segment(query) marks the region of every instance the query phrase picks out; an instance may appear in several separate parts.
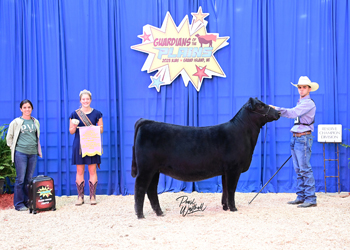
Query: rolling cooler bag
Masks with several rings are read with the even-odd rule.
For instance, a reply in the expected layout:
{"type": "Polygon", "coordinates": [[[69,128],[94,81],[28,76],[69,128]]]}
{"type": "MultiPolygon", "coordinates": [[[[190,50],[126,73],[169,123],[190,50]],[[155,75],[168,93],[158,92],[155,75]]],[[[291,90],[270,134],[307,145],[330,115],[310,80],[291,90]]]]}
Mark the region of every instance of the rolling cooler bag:
{"type": "Polygon", "coordinates": [[[56,209],[55,195],[54,186],[54,180],[50,177],[42,175],[41,175],[34,177],[31,181],[29,185],[28,195],[29,197],[29,212],[35,214],[39,211],[45,211],[50,210],[55,211],[56,209]]]}

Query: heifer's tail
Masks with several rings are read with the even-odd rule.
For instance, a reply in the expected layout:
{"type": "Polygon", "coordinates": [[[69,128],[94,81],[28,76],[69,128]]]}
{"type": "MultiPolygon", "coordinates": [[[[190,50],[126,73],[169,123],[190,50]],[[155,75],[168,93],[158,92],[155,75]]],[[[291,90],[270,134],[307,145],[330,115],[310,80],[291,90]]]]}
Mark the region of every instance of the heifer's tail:
{"type": "MultiPolygon", "coordinates": [[[[132,166],[131,166],[132,168],[131,173],[132,177],[136,177],[137,173],[137,167],[135,159],[135,149],[133,145],[132,147],[132,166]]],[[[135,134],[136,136],[136,131],[135,134]]]]}
{"type": "Polygon", "coordinates": [[[132,148],[132,160],[131,173],[132,177],[136,177],[137,173],[137,166],[135,156],[135,146],[136,138],[138,131],[141,126],[142,125],[146,123],[151,122],[150,120],[145,120],[147,119],[140,118],[140,119],[136,121],[134,128],[134,144],[132,148]]]}

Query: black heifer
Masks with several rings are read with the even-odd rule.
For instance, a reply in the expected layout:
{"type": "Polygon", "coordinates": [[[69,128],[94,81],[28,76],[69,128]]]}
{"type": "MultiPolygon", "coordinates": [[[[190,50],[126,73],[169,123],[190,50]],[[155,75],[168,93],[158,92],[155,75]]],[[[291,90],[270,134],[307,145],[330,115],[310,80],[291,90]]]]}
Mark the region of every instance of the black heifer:
{"type": "Polygon", "coordinates": [[[249,168],[256,143],[262,126],[269,122],[279,119],[279,112],[257,99],[251,98],[230,121],[219,125],[206,127],[194,127],[174,125],[140,118],[135,124],[135,129],[132,166],[132,176],[136,177],[135,186],[135,211],[138,218],[144,218],[143,207],[146,192],[153,209],[159,217],[163,213],[158,202],[157,188],[160,172],[179,180],[190,182],[198,181],[221,175],[223,188],[222,203],[224,210],[237,211],[234,197],[237,184],[241,173],[246,172],[249,168]]]}

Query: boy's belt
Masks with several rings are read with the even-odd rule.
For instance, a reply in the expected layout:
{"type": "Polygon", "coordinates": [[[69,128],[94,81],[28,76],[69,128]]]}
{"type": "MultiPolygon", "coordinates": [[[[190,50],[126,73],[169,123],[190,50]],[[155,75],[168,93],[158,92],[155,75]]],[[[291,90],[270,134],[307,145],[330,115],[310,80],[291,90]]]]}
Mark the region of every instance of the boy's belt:
{"type": "Polygon", "coordinates": [[[295,133],[293,131],[293,137],[300,137],[304,135],[308,135],[311,134],[311,131],[305,131],[307,132],[295,133]]]}

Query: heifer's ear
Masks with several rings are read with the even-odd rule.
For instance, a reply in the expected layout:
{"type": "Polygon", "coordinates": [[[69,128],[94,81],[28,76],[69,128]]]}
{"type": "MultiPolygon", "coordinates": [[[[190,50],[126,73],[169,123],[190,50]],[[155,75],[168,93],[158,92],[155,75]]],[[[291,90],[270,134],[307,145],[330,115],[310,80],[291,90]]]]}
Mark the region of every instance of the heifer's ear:
{"type": "Polygon", "coordinates": [[[248,103],[247,107],[248,107],[249,110],[254,110],[255,104],[255,102],[253,98],[251,97],[250,96],[248,103]]]}

